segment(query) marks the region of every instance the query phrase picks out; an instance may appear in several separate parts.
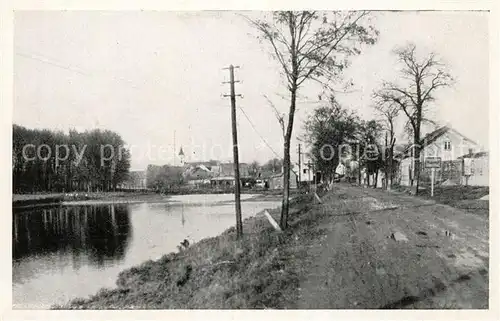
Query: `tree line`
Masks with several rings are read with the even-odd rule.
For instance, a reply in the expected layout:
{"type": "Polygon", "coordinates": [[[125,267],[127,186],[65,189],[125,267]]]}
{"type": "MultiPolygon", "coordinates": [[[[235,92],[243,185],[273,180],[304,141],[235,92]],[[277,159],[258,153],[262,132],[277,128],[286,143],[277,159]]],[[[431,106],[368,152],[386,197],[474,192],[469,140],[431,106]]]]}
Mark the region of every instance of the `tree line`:
{"type": "MultiPolygon", "coordinates": [[[[258,33],[258,37],[267,48],[281,70],[285,87],[289,95],[289,106],[288,113],[278,117],[284,140],[283,146],[284,190],[281,210],[280,225],[282,229],[287,229],[288,220],[290,177],[290,148],[299,92],[306,83],[315,82],[320,84],[326,92],[337,92],[340,87],[347,88],[353,83],[345,82],[343,72],[349,67],[351,58],[360,54],[366,47],[374,45],[378,41],[379,31],[373,26],[372,14],[367,11],[274,11],[262,19],[252,19],[245,17],[258,33]]],[[[317,155],[326,139],[336,145],[343,141],[357,141],[358,147],[362,149],[369,146],[367,142],[381,141],[379,136],[381,124],[385,125],[387,136],[384,153],[388,153],[391,160],[395,143],[394,122],[400,112],[406,117],[405,126],[408,135],[412,138],[415,161],[414,169],[415,173],[415,193],[419,192],[418,187],[420,168],[419,156],[422,124],[428,120],[426,115],[437,89],[451,85],[453,80],[443,64],[434,53],[424,56],[417,54],[416,45],[410,44],[398,48],[394,51],[400,67],[398,78],[394,81],[383,83],[379,90],[373,93],[374,105],[382,119],[361,122],[356,115],[351,115],[341,108],[330,106],[322,111],[317,111],[320,117],[322,112],[333,112],[339,120],[328,120],[328,128],[323,128],[320,121],[314,124],[311,118],[306,125],[311,131],[317,124],[319,132],[314,134],[312,153],[317,155]],[[357,122],[351,123],[349,117],[357,122]]],[[[377,157],[364,160],[367,170],[371,171],[382,166],[387,169],[395,167],[392,162],[383,165],[377,157]]],[[[316,158],[318,165],[331,175],[336,161],[327,163],[316,158]]],[[[375,154],[380,151],[371,150],[361,154],[375,154]]]]}
{"type": "Polygon", "coordinates": [[[379,170],[385,173],[386,182],[388,187],[392,184],[399,159],[395,157],[396,127],[397,121],[402,121],[404,126],[404,132],[410,141],[409,150],[414,158],[413,174],[410,183],[414,188],[414,194],[418,192],[421,169],[420,161],[422,125],[427,124],[436,124],[429,116],[430,104],[435,98],[435,92],[438,88],[452,85],[453,79],[435,53],[431,53],[427,55],[418,55],[415,43],[395,48],[394,53],[400,65],[399,74],[399,79],[395,82],[384,81],[372,94],[372,106],[375,112],[374,120],[362,120],[356,113],[341,106],[335,99],[334,94],[330,98],[329,103],[314,110],[304,123],[305,138],[312,147],[311,154],[316,166],[326,178],[333,178],[335,170],[342,159],[347,157],[357,162],[359,167],[365,168],[370,186],[369,178],[371,174],[375,174],[375,180],[373,186],[376,187],[379,170]]]}
{"type": "Polygon", "coordinates": [[[360,168],[365,168],[368,177],[375,173],[375,188],[379,170],[386,172],[388,178],[393,172],[393,167],[389,166],[387,147],[383,144],[382,139],[384,128],[378,120],[364,120],[355,112],[341,106],[332,96],[327,104],[314,110],[304,122],[304,135],[303,140],[311,146],[310,156],[314,161],[316,170],[321,172],[324,180],[329,181],[333,180],[337,167],[341,163],[349,170],[348,176],[361,180],[361,173],[360,168]]]}
{"type": "Polygon", "coordinates": [[[130,166],[130,151],[124,147],[125,143],[120,135],[112,131],[96,129],[83,132],[71,130],[67,134],[59,131],[32,129],[17,125],[13,125],[12,171],[14,193],[89,191],[110,191],[116,189],[118,185],[128,178],[130,166]]]}

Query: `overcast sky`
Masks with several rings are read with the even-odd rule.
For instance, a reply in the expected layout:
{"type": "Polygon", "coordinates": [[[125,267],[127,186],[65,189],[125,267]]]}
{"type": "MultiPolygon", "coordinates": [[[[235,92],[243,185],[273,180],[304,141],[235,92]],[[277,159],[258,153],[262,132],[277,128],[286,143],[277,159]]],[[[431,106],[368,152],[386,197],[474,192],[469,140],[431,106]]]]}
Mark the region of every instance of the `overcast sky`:
{"type": "MultiPolygon", "coordinates": [[[[144,169],[149,163],[160,164],[171,162],[174,134],[177,152],[182,145],[188,160],[215,158],[230,160],[232,156],[229,100],[220,96],[229,93],[228,85],[220,83],[228,80],[228,71],[221,69],[231,64],[242,66],[236,72],[236,79],[242,80],[235,89],[245,97],[237,101],[250,120],[238,109],[238,128],[241,161],[266,161],[276,155],[262,140],[261,135],[280,157],[282,153],[281,129],[263,95],[267,94],[284,113],[288,104],[275,93],[285,94],[277,65],[270,57],[266,47],[256,40],[252,30],[242,18],[231,12],[176,13],[172,12],[56,12],[18,12],[15,16],[14,97],[13,123],[33,128],[48,128],[66,131],[70,128],[81,130],[96,128],[110,129],[119,133],[132,146],[132,169],[144,169]]],[[[380,33],[379,41],[353,60],[345,76],[353,80],[356,89],[350,94],[339,94],[338,98],[346,107],[358,110],[364,118],[373,117],[370,96],[383,79],[393,80],[395,76],[395,60],[391,52],[394,47],[412,41],[422,53],[434,51],[446,62],[457,81],[454,87],[437,93],[434,108],[436,120],[443,124],[447,123],[470,138],[485,146],[489,144],[488,135],[489,86],[488,73],[489,44],[487,12],[377,12],[374,23],[380,33]]],[[[294,137],[300,134],[303,120],[316,105],[316,86],[304,88],[294,129],[294,137]]],[[[293,141],[293,152],[298,141],[293,141]]]]}

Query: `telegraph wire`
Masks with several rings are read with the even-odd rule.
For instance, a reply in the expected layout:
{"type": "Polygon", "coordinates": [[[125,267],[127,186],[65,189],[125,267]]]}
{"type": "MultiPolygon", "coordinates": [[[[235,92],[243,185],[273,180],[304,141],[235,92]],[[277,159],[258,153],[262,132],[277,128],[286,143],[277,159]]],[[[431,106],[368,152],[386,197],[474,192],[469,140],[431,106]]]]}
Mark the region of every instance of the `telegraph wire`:
{"type": "Polygon", "coordinates": [[[248,121],[253,129],[261,139],[268,147],[278,158],[280,157],[279,155],[272,147],[267,141],[257,130],[254,124],[251,120],[247,114],[241,106],[239,106],[239,108],[242,112],[245,117],[248,121]]]}

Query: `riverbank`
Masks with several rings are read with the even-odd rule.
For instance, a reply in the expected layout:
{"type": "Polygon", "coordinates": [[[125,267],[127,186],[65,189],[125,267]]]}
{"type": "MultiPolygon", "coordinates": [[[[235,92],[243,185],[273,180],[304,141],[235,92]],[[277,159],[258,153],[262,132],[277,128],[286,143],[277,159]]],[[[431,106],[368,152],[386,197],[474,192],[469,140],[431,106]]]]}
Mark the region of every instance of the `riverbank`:
{"type": "MultiPolygon", "coordinates": [[[[149,261],[120,273],[114,289],[104,289],[92,297],[85,299],[77,299],[63,306],[55,306],[54,309],[119,309],[142,308],[153,309],[192,308],[251,308],[286,307],[296,300],[300,260],[297,256],[304,255],[307,249],[303,246],[289,247],[299,229],[305,232],[308,224],[298,223],[303,219],[302,214],[308,211],[313,203],[312,196],[304,195],[291,200],[291,230],[283,233],[277,233],[262,215],[244,220],[244,238],[237,242],[234,227],[227,230],[219,236],[202,240],[180,253],[170,253],[155,261],[149,261]]],[[[279,210],[270,210],[277,221],[279,218],[279,210]]]]}
{"type": "MultiPolygon", "coordinates": [[[[12,203],[13,208],[27,208],[35,206],[45,206],[59,204],[68,204],[77,205],[109,203],[130,203],[153,202],[167,202],[169,196],[207,194],[232,194],[233,190],[191,190],[190,192],[187,190],[183,193],[163,194],[150,191],[134,192],[98,192],[86,193],[82,192],[64,193],[17,194],[13,194],[12,203]]],[[[281,200],[282,194],[282,190],[248,189],[243,189],[240,194],[254,194],[258,195],[246,201],[272,201],[281,200]]],[[[291,191],[291,197],[299,195],[299,191],[291,191]]]]}
{"type": "Polygon", "coordinates": [[[28,194],[14,194],[12,197],[12,205],[14,209],[38,206],[43,206],[56,204],[60,204],[66,202],[83,202],[88,201],[121,202],[125,201],[130,202],[137,202],[141,201],[145,202],[152,201],[156,201],[164,198],[159,194],[148,192],[100,192],[102,193],[95,192],[91,193],[77,192],[71,193],[50,193],[28,194]]]}
{"type": "MultiPolygon", "coordinates": [[[[90,298],[76,299],[66,305],[52,307],[56,309],[334,309],[398,309],[405,308],[428,309],[488,309],[489,243],[488,218],[419,197],[341,184],[322,197],[322,204],[317,203],[310,195],[299,196],[291,204],[289,229],[281,233],[275,231],[264,217],[260,216],[244,220],[244,239],[236,242],[234,227],[216,237],[204,239],[181,252],[168,254],[155,261],[149,261],[120,273],[114,289],[104,289],[90,298]]],[[[279,211],[274,209],[271,214],[278,221],[279,211]]]]}

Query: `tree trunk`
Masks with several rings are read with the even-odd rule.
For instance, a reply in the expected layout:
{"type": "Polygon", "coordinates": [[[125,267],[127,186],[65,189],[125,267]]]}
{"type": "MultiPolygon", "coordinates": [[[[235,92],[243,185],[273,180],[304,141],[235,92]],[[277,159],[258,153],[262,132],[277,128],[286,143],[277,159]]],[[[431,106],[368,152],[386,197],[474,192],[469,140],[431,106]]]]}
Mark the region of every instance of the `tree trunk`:
{"type": "Polygon", "coordinates": [[[284,169],[283,178],[283,194],[281,214],[280,221],[280,225],[283,230],[287,229],[288,223],[289,199],[290,179],[290,144],[292,135],[294,115],[296,107],[296,96],[297,88],[294,84],[290,90],[291,94],[291,101],[289,113],[289,117],[286,131],[284,139],[284,150],[283,171],[284,169]]]}
{"type": "Polygon", "coordinates": [[[373,188],[377,188],[378,178],[379,171],[378,168],[375,174],[374,183],[374,184],[373,188]]]}
{"type": "Polygon", "coordinates": [[[386,185],[387,190],[390,190],[392,186],[393,174],[393,144],[390,148],[389,153],[389,167],[388,174],[386,177],[387,187],[386,185]]]}
{"type": "Polygon", "coordinates": [[[283,178],[283,193],[282,208],[280,221],[280,225],[283,230],[287,229],[288,223],[289,198],[289,194],[290,180],[289,182],[290,174],[289,176],[290,170],[290,152],[289,141],[286,141],[284,145],[284,160],[283,165],[284,169],[283,178]]]}
{"type": "Polygon", "coordinates": [[[415,184],[415,195],[418,195],[419,186],[420,172],[420,147],[417,142],[419,141],[419,133],[417,133],[415,137],[415,141],[414,156],[414,178],[416,183],[415,184]]]}

